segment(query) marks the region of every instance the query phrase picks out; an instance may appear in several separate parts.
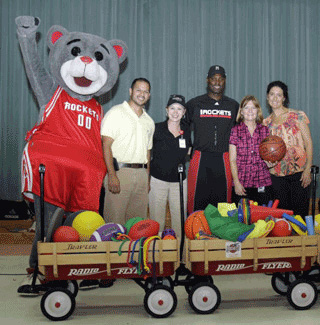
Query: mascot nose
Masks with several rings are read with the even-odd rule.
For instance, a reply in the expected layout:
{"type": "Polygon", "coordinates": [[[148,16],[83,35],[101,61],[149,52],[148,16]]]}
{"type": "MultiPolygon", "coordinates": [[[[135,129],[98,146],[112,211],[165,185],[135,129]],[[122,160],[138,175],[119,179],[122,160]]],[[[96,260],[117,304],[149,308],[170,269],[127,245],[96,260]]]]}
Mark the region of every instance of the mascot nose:
{"type": "Polygon", "coordinates": [[[89,57],[87,56],[83,56],[82,58],[81,56],[81,61],[86,64],[89,64],[94,61],[89,57]]]}

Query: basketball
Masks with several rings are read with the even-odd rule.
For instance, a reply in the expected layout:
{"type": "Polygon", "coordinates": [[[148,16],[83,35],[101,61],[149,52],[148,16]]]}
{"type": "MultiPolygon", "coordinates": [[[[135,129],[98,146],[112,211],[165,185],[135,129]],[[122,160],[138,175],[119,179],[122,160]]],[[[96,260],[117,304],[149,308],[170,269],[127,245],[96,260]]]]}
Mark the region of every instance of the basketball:
{"type": "Polygon", "coordinates": [[[72,227],[68,226],[59,226],[54,233],[53,237],[53,241],[56,242],[78,242],[79,240],[79,234],[77,230],[72,227]]]}
{"type": "Polygon", "coordinates": [[[85,211],[80,213],[74,218],[74,219],[72,223],[72,227],[76,229],[79,233],[80,237],[80,241],[89,241],[90,238],[94,231],[98,229],[100,227],[105,224],[105,222],[103,218],[98,213],[91,211],[85,211]]]}
{"type": "Polygon", "coordinates": [[[199,210],[194,212],[187,217],[185,224],[185,234],[187,238],[192,240],[195,239],[196,234],[202,231],[207,235],[211,235],[210,227],[209,226],[203,210],[199,210]]]}
{"type": "Polygon", "coordinates": [[[286,145],[282,138],[278,136],[272,135],[269,136],[262,140],[259,146],[259,153],[261,158],[266,161],[274,163],[274,162],[282,160],[286,153],[286,145]]]}
{"type": "Polygon", "coordinates": [[[107,223],[98,228],[96,231],[94,231],[90,238],[90,241],[110,241],[113,237],[116,238],[117,233],[125,234],[126,230],[122,225],[114,223],[107,223]]]}
{"type": "Polygon", "coordinates": [[[275,224],[269,235],[272,237],[283,237],[290,236],[292,232],[292,228],[290,224],[286,219],[282,218],[276,218],[275,220],[275,224]]]}

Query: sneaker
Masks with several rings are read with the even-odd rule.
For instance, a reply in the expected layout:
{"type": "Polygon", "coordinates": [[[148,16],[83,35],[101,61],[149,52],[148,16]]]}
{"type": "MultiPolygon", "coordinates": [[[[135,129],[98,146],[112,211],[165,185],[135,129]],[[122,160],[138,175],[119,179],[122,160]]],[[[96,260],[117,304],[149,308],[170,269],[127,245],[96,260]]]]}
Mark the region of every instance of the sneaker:
{"type": "Polygon", "coordinates": [[[27,275],[23,280],[17,291],[20,295],[26,295],[30,296],[39,295],[41,292],[45,283],[45,276],[41,273],[39,272],[38,274],[34,285],[32,285],[34,277],[34,269],[30,268],[27,268],[27,275]]]}
{"type": "Polygon", "coordinates": [[[99,286],[99,281],[97,280],[84,280],[80,283],[79,288],[80,290],[84,290],[98,288],[99,286]]]}
{"type": "Polygon", "coordinates": [[[36,221],[33,221],[32,225],[31,225],[29,229],[28,227],[28,232],[35,233],[36,225],[36,221]]]}

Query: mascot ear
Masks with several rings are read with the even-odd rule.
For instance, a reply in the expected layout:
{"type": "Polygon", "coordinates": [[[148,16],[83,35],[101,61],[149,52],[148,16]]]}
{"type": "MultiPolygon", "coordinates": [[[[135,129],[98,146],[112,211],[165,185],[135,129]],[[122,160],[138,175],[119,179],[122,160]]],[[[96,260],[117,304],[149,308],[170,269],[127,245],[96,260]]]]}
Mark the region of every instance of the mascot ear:
{"type": "Polygon", "coordinates": [[[119,63],[120,65],[127,57],[127,52],[128,54],[127,46],[123,41],[119,40],[111,40],[107,42],[112,46],[116,53],[118,57],[119,63]]]}
{"type": "Polygon", "coordinates": [[[67,35],[69,33],[64,27],[57,25],[53,25],[49,30],[47,34],[47,44],[50,50],[54,47],[55,43],[62,37],[67,35]]]}

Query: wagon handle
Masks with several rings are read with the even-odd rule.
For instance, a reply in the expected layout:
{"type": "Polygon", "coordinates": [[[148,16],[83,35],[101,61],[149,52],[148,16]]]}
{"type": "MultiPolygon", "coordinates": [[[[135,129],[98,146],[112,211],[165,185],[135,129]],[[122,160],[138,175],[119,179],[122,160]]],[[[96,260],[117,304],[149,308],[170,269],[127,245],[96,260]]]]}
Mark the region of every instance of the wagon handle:
{"type": "Polygon", "coordinates": [[[312,211],[313,221],[315,217],[315,211],[316,193],[316,176],[319,172],[319,167],[315,165],[313,165],[311,166],[312,180],[312,211]]]}
{"type": "Polygon", "coordinates": [[[40,164],[39,168],[40,180],[40,219],[41,233],[40,231],[41,237],[41,241],[44,242],[44,236],[45,238],[44,229],[44,179],[45,169],[45,165],[41,164],[40,164]]]}
{"type": "Polygon", "coordinates": [[[183,164],[179,164],[178,167],[179,178],[180,196],[180,203],[181,223],[181,234],[180,253],[180,261],[182,261],[184,245],[185,230],[184,229],[185,222],[184,207],[183,188],[183,174],[184,168],[183,164]]]}

